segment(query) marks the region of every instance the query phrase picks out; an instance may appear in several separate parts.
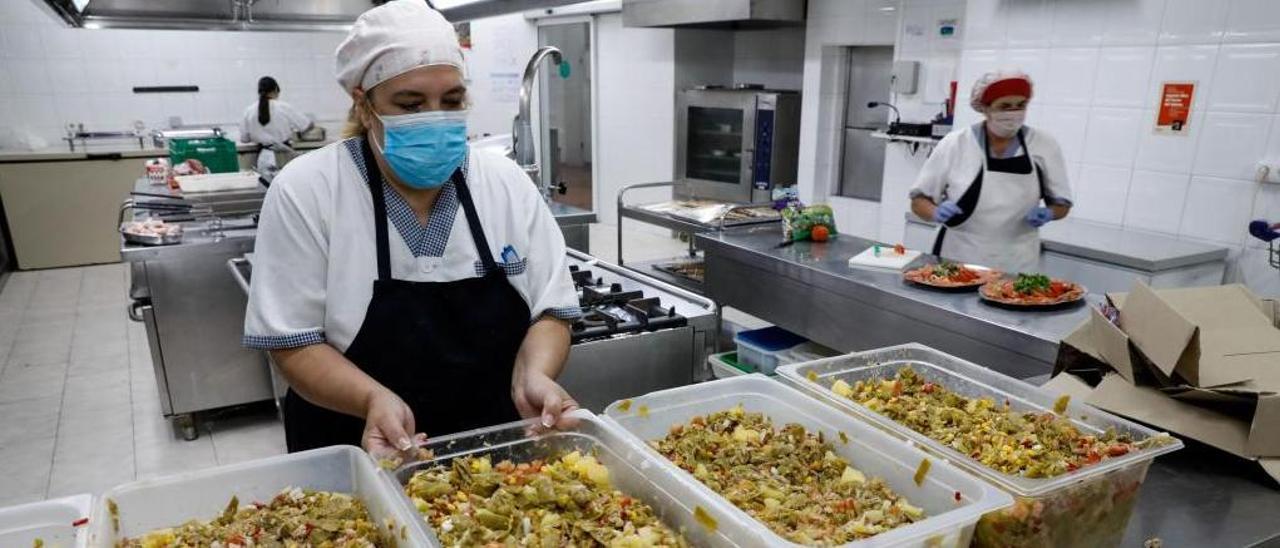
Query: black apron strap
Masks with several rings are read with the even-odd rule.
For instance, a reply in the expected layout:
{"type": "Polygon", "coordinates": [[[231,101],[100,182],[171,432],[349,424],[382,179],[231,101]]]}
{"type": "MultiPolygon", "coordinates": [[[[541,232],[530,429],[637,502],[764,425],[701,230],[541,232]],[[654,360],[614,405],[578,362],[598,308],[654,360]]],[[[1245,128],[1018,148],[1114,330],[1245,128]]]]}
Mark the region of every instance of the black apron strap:
{"type": "Polygon", "coordinates": [[[389,239],[386,208],[382,176],[371,149],[367,138],[362,138],[361,143],[361,152],[365,166],[366,181],[371,192],[374,210],[376,241],[376,249],[379,280],[392,280],[389,253],[389,239]]]}
{"type": "Polygon", "coordinates": [[[452,178],[455,184],[459,200],[463,208],[473,240],[477,248],[477,252],[486,270],[486,275],[502,274],[493,257],[482,226],[480,222],[467,184],[460,168],[454,172],[452,178]]]}

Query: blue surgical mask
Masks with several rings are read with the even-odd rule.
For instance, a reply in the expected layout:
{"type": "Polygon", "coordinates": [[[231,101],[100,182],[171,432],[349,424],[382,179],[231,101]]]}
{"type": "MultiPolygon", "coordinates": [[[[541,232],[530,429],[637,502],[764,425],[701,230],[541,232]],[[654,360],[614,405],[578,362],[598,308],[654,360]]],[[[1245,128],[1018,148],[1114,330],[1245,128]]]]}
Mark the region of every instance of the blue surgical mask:
{"type": "Polygon", "coordinates": [[[377,138],[373,141],[399,180],[413,189],[433,189],[441,187],[465,160],[467,149],[467,110],[454,110],[450,111],[432,111],[401,115],[378,115],[383,125],[383,144],[379,145],[377,138]]]}

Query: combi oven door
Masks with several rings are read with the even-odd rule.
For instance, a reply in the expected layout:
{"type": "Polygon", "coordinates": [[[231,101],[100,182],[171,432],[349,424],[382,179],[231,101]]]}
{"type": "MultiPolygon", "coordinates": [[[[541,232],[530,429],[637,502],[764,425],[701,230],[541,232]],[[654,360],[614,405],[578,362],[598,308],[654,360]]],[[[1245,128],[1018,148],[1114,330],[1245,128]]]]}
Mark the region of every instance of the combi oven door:
{"type": "Polygon", "coordinates": [[[687,183],[690,193],[695,197],[742,203],[751,202],[756,128],[756,93],[726,90],[687,90],[682,93],[677,115],[677,180],[687,183]]]}

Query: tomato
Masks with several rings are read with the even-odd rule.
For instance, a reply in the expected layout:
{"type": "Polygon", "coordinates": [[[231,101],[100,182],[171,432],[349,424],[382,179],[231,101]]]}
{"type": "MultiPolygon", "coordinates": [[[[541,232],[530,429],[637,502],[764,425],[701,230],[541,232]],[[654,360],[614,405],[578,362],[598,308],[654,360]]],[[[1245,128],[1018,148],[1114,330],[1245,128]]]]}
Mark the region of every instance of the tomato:
{"type": "Polygon", "coordinates": [[[1114,457],[1123,456],[1129,452],[1129,447],[1126,445],[1121,444],[1110,446],[1107,450],[1108,456],[1114,457]]]}
{"type": "Polygon", "coordinates": [[[1052,297],[1056,297],[1060,296],[1065,293],[1069,290],[1069,286],[1065,283],[1060,281],[1053,281],[1050,286],[1049,295],[1052,297]]]}
{"type": "Polygon", "coordinates": [[[824,225],[816,225],[811,230],[811,239],[816,242],[824,242],[829,240],[830,236],[830,229],[824,225]]]}
{"type": "Polygon", "coordinates": [[[895,244],[893,248],[895,254],[900,255],[905,255],[906,251],[905,247],[901,244],[895,244]]]}

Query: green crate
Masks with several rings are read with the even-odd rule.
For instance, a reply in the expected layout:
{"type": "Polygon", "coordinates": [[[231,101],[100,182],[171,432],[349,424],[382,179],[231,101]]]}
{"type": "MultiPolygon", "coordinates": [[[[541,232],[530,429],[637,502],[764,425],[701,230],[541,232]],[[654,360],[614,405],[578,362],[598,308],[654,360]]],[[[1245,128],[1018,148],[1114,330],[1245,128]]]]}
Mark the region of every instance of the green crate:
{"type": "Polygon", "coordinates": [[[231,140],[221,137],[213,138],[194,138],[190,139],[176,138],[169,141],[169,157],[172,165],[176,165],[188,159],[197,159],[205,165],[211,173],[231,173],[239,171],[239,161],[236,144],[231,140]]]}

